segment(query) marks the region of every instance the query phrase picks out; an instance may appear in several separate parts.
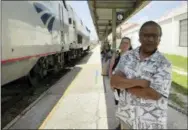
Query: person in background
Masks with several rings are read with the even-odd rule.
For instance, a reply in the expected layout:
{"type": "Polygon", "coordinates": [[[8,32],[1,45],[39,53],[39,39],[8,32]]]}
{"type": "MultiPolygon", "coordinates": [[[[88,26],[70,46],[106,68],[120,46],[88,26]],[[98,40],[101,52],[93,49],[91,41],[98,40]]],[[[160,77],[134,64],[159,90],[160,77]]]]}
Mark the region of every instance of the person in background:
{"type": "Polygon", "coordinates": [[[107,44],[103,45],[101,53],[103,59],[105,60],[109,59],[111,52],[111,48],[110,50],[111,47],[109,43],[105,43],[107,44]]]}
{"type": "Polygon", "coordinates": [[[117,51],[115,56],[115,54],[113,54],[111,59],[109,73],[109,77],[113,76],[112,75],[112,73],[116,66],[119,61],[121,55],[128,51],[128,50],[132,50],[131,42],[130,38],[126,37],[123,37],[121,40],[119,48],[120,50],[120,52],[117,51]]]}
{"type": "MultiPolygon", "coordinates": [[[[122,55],[127,52],[127,51],[132,50],[131,41],[131,39],[127,37],[123,37],[121,40],[119,48],[120,50],[120,54],[118,51],[115,56],[115,54],[113,54],[110,62],[109,73],[109,77],[113,76],[112,75],[112,73],[118,63],[121,56],[122,55]]],[[[119,89],[115,89],[115,93],[118,97],[120,93],[120,90],[119,89]]],[[[115,103],[117,106],[118,102],[118,98],[115,98],[115,103]]]]}
{"type": "Polygon", "coordinates": [[[109,64],[111,63],[109,63],[112,56],[112,53],[111,46],[108,42],[108,44],[106,44],[105,50],[102,57],[102,75],[104,76],[108,76],[109,72],[108,74],[109,68],[109,64]]]}
{"type": "Polygon", "coordinates": [[[141,26],[139,33],[139,40],[142,45],[133,50],[128,52],[121,56],[120,60],[115,70],[115,74],[112,75],[110,83],[113,88],[118,88],[122,90],[120,93],[120,98],[117,109],[116,116],[120,119],[121,125],[121,129],[167,129],[167,120],[168,98],[171,85],[171,75],[172,67],[171,63],[167,60],[163,54],[158,51],[158,46],[160,42],[162,35],[162,30],[159,24],[153,21],[148,21],[141,26]]]}

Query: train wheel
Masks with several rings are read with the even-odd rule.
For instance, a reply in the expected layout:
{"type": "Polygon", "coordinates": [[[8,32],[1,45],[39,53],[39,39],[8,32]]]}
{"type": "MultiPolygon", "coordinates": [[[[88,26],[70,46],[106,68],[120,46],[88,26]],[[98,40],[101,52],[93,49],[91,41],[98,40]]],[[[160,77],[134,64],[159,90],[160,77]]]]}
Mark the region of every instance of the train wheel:
{"type": "Polygon", "coordinates": [[[61,66],[58,64],[57,63],[54,67],[54,72],[53,70],[54,74],[56,74],[61,70],[61,66]]]}
{"type": "Polygon", "coordinates": [[[89,52],[90,51],[90,47],[89,45],[87,51],[89,52]]]}
{"type": "Polygon", "coordinates": [[[56,74],[64,68],[64,53],[60,53],[62,54],[58,54],[55,58],[54,72],[56,74]]]}
{"type": "Polygon", "coordinates": [[[85,50],[81,49],[81,54],[82,58],[84,55],[84,51],[85,50]]]}
{"type": "Polygon", "coordinates": [[[64,53],[62,53],[60,58],[61,60],[60,59],[61,69],[64,69],[65,63],[65,57],[64,53]]]}
{"type": "Polygon", "coordinates": [[[82,49],[78,49],[77,51],[77,55],[78,57],[76,58],[80,59],[82,57],[81,50],[82,49]]]}
{"type": "Polygon", "coordinates": [[[82,49],[80,49],[79,51],[80,59],[82,56],[82,49]]]}
{"type": "Polygon", "coordinates": [[[32,86],[37,87],[40,85],[41,81],[43,81],[43,80],[47,75],[47,71],[48,67],[47,63],[45,59],[39,59],[39,60],[32,70],[30,72],[28,76],[30,82],[32,86]]]}
{"type": "Polygon", "coordinates": [[[80,58],[79,49],[77,49],[76,52],[76,59],[79,59],[80,58]]]}
{"type": "Polygon", "coordinates": [[[28,76],[29,78],[29,80],[32,86],[37,87],[39,86],[41,80],[40,71],[39,73],[40,69],[38,65],[38,63],[30,72],[28,76]]]}

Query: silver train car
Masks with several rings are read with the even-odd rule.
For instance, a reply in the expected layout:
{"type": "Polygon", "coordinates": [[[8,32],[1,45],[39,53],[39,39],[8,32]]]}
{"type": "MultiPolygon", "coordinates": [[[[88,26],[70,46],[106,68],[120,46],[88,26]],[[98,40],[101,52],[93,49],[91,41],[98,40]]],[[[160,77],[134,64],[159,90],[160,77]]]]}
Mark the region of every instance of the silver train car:
{"type": "Polygon", "coordinates": [[[66,4],[64,0],[60,1],[1,1],[2,20],[2,29],[1,33],[2,37],[1,42],[2,51],[1,68],[1,86],[25,76],[28,76],[31,82],[34,83],[39,81],[46,76],[49,71],[57,72],[63,68],[65,63],[70,61],[81,56],[84,52],[89,50],[90,42],[90,30],[86,27],[82,21],[77,15],[70,5],[66,4]]]}

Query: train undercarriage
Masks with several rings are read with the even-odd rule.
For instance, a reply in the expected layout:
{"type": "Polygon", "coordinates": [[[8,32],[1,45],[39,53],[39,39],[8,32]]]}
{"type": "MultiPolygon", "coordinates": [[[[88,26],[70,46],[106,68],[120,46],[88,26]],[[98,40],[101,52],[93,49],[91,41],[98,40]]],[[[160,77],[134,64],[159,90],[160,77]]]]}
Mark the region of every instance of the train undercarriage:
{"type": "Polygon", "coordinates": [[[74,60],[79,59],[90,50],[88,46],[87,50],[83,50],[82,48],[76,49],[70,49],[70,51],[66,52],[61,52],[56,54],[50,55],[43,57],[40,58],[35,65],[31,70],[27,77],[28,77],[30,85],[36,87],[41,84],[40,83],[48,74],[53,73],[55,74],[64,69],[65,65],[68,66],[70,66],[74,60]]]}

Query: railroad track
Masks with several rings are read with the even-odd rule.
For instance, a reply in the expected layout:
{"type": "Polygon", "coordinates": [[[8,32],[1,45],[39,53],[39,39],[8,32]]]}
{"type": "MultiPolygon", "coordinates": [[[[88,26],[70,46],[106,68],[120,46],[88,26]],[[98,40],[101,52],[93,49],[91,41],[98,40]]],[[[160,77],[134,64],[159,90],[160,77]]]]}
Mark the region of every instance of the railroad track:
{"type": "Polygon", "coordinates": [[[71,70],[71,67],[74,67],[76,63],[77,63],[85,57],[85,56],[89,53],[85,54],[79,59],[75,60],[68,65],[66,65],[64,69],[59,72],[55,74],[51,73],[36,87],[32,87],[29,83],[25,77],[17,80],[5,86],[3,86],[1,92],[2,92],[1,105],[1,122],[2,128],[8,124],[11,121],[18,115],[28,106],[37,99],[40,95],[54,84],[62,77],[71,70]]]}

